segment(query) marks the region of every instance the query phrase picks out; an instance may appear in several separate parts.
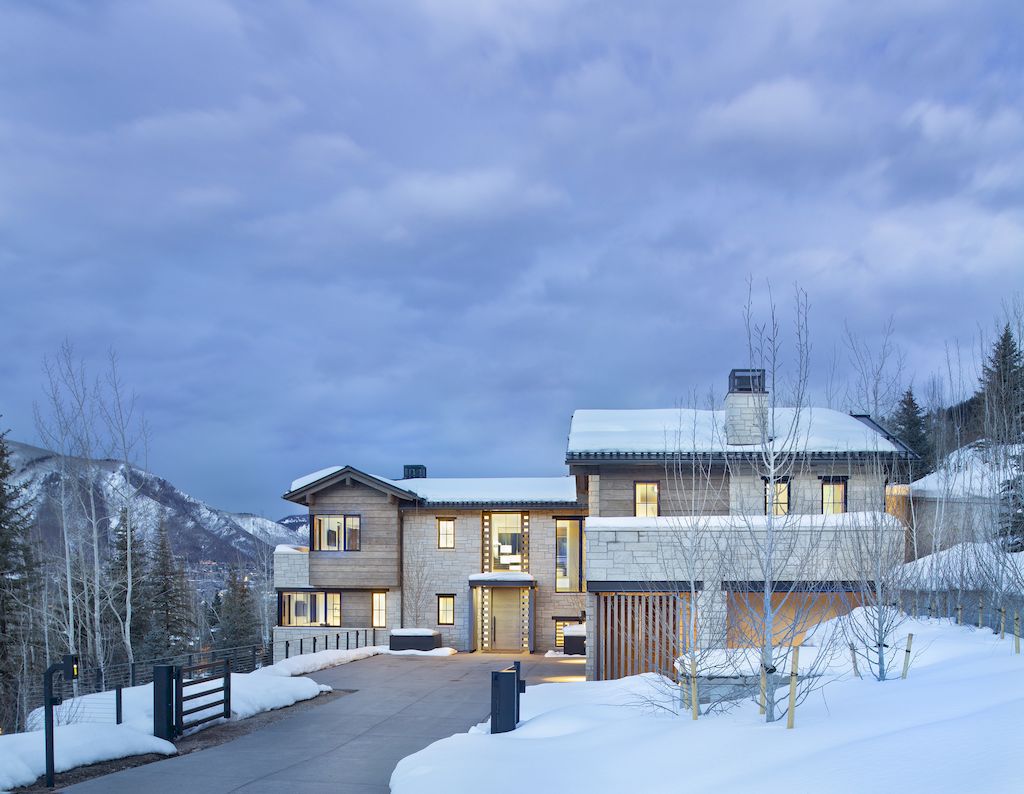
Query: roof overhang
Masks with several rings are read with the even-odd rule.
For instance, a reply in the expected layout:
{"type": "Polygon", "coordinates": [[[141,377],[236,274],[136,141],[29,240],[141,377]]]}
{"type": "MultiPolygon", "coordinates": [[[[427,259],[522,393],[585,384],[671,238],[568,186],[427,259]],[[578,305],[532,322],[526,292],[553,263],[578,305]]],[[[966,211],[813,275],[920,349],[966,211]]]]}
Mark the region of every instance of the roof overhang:
{"type": "Polygon", "coordinates": [[[349,466],[345,466],[339,470],[284,494],[282,498],[299,504],[308,504],[308,497],[320,491],[338,484],[348,484],[357,483],[406,501],[416,501],[420,499],[418,495],[410,491],[399,488],[388,482],[349,466]]]}
{"type": "MultiPolygon", "coordinates": [[[[628,462],[659,464],[670,462],[688,462],[695,461],[711,465],[745,461],[761,454],[762,450],[758,445],[750,449],[725,451],[703,452],[654,450],[644,451],[571,451],[566,453],[566,463],[595,465],[628,462]]],[[[784,454],[809,462],[830,462],[839,460],[858,462],[865,462],[889,459],[895,462],[910,462],[918,458],[916,454],[909,452],[883,451],[804,451],[795,450],[784,454]]]]}

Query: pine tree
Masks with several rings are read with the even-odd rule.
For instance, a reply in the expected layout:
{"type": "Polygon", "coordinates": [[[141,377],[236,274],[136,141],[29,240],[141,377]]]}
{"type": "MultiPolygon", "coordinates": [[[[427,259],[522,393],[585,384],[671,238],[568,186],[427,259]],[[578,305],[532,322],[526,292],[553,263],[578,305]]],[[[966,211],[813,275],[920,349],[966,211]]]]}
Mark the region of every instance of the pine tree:
{"type": "Polygon", "coordinates": [[[1009,552],[1019,552],[1024,551],[1024,454],[1014,456],[1013,467],[1015,473],[1001,484],[1000,493],[1000,507],[999,536],[1004,549],[1009,552]]]}
{"type": "Polygon", "coordinates": [[[31,638],[26,633],[30,624],[25,612],[35,571],[27,538],[29,526],[26,510],[24,490],[12,482],[13,469],[5,432],[0,434],[0,727],[5,733],[16,728],[19,682],[28,661],[24,652],[26,641],[31,642],[31,638]]]}
{"type": "MultiPolygon", "coordinates": [[[[153,605],[148,593],[145,549],[140,537],[136,535],[132,540],[131,548],[132,576],[132,623],[130,639],[133,651],[138,652],[150,624],[149,613],[153,605]]],[[[121,619],[117,623],[119,632],[125,619],[125,605],[128,577],[128,520],[127,511],[122,509],[114,533],[114,546],[108,567],[109,580],[112,586],[112,607],[121,619]]]]}
{"type": "Polygon", "coordinates": [[[147,659],[165,658],[187,649],[193,645],[196,625],[188,583],[182,567],[174,557],[166,524],[162,521],[158,528],[155,548],[147,569],[147,584],[145,595],[149,602],[149,618],[142,644],[141,657],[147,659]]]}
{"type": "Polygon", "coordinates": [[[891,422],[895,435],[919,455],[921,459],[917,466],[916,475],[920,476],[933,469],[933,461],[932,446],[926,430],[925,415],[915,398],[912,387],[908,387],[901,399],[891,422]]]}
{"type": "Polygon", "coordinates": [[[984,399],[986,414],[986,436],[998,443],[1011,443],[1021,440],[1024,427],[1024,359],[1008,322],[993,346],[991,355],[983,366],[980,393],[984,399]]]}
{"type": "Polygon", "coordinates": [[[219,627],[216,644],[220,648],[231,648],[261,644],[261,632],[259,618],[254,597],[244,577],[240,576],[233,568],[230,573],[220,615],[219,627]]]}

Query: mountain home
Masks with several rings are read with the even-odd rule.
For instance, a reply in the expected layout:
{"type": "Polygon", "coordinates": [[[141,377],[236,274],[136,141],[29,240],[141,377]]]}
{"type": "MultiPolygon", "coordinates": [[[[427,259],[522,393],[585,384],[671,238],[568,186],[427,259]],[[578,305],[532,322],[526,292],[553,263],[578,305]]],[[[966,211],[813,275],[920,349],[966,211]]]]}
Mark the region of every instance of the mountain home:
{"type": "Polygon", "coordinates": [[[887,487],[901,482],[911,451],[871,419],[819,408],[799,410],[772,406],[761,370],[733,370],[724,410],[578,410],[572,416],[566,458],[570,477],[431,479],[423,467],[407,466],[402,479],[393,480],[346,466],[324,470],[295,481],[285,498],[309,508],[310,538],[308,547],[277,547],[274,581],[279,594],[279,622],[274,634],[278,656],[284,639],[326,634],[334,627],[420,627],[440,630],[444,643],[463,651],[545,651],[560,647],[563,627],[586,620],[588,677],[607,678],[659,668],[683,648],[686,609],[694,608],[704,617],[702,631],[742,644],[732,628],[738,624],[738,594],[764,585],[752,555],[731,539],[757,537],[760,522],[776,522],[807,544],[806,554],[778,572],[823,599],[816,613],[825,618],[843,607],[832,596],[852,589],[858,573],[844,543],[865,525],[880,526],[903,547],[903,527],[885,512],[887,487]],[[700,577],[684,561],[699,529],[700,577]],[[687,603],[696,578],[700,578],[697,604],[687,603]],[[720,551],[731,542],[728,560],[720,551]]]}

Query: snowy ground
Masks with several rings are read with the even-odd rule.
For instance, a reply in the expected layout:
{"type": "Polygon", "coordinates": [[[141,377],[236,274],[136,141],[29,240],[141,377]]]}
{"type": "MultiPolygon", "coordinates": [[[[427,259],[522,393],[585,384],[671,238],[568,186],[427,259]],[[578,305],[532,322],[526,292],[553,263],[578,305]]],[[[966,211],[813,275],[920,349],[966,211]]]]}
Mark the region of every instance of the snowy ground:
{"type": "MultiPolygon", "coordinates": [[[[69,699],[58,709],[58,724],[55,730],[55,765],[58,772],[88,764],[146,753],[174,754],[174,744],[153,736],[153,703],[152,684],[123,689],[123,724],[114,724],[114,694],[110,692],[69,699]],[[105,724],[94,720],[105,716],[110,720],[105,724]]],[[[390,651],[384,645],[350,650],[326,651],[294,657],[247,674],[231,674],[232,719],[241,719],[315,697],[331,688],[304,677],[297,676],[390,651]]],[[[45,772],[44,741],[41,708],[29,715],[29,725],[39,729],[28,732],[0,736],[0,790],[30,784],[45,772]]],[[[407,655],[444,655],[456,653],[453,649],[445,648],[427,652],[400,652],[407,655]]],[[[220,692],[189,702],[191,706],[220,699],[220,692]]],[[[200,730],[223,721],[210,721],[196,730],[200,730]]],[[[201,711],[196,717],[206,716],[201,711]]]]}
{"type": "Polygon", "coordinates": [[[795,730],[786,731],[784,722],[766,725],[758,717],[756,703],[747,703],[724,715],[703,717],[696,722],[650,705],[651,700],[671,707],[670,697],[651,674],[607,682],[548,684],[528,687],[522,701],[522,721],[514,732],[491,736],[484,725],[440,741],[400,761],[390,780],[394,794],[479,791],[508,792],[559,790],[576,792],[797,791],[862,792],[866,790],[916,792],[1023,791],[1019,751],[1024,732],[1024,655],[1014,656],[1012,637],[1001,641],[989,631],[958,627],[945,620],[907,620],[899,632],[914,632],[914,658],[908,679],[879,682],[842,673],[797,709],[795,730]],[[493,774],[514,762],[514,774],[493,774]]]}

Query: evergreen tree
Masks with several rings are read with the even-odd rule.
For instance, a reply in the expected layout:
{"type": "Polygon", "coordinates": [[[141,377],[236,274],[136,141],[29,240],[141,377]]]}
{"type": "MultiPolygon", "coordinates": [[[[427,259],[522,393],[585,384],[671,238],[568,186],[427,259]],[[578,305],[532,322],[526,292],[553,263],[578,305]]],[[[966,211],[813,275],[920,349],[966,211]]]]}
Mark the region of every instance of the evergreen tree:
{"type": "MultiPolygon", "coordinates": [[[[150,623],[149,612],[152,608],[153,604],[149,597],[146,573],[146,558],[145,547],[138,535],[134,535],[131,543],[132,593],[132,622],[130,639],[133,651],[138,653],[150,623]]],[[[112,586],[112,607],[118,614],[117,628],[120,633],[126,616],[126,601],[128,578],[128,520],[127,511],[122,509],[114,533],[114,546],[108,567],[109,580],[112,586]]]]}
{"type": "Polygon", "coordinates": [[[910,447],[921,459],[917,466],[916,476],[920,476],[934,469],[932,447],[927,433],[924,412],[917,402],[911,386],[907,388],[901,399],[891,422],[895,435],[910,447]]]}
{"type": "Polygon", "coordinates": [[[156,659],[168,657],[187,649],[193,644],[196,625],[188,583],[183,568],[174,557],[166,525],[162,520],[157,531],[156,545],[147,569],[147,585],[145,595],[149,602],[148,610],[149,618],[142,644],[143,648],[140,657],[146,659],[156,659]]]}
{"type": "Polygon", "coordinates": [[[5,432],[0,434],[0,728],[5,732],[14,731],[17,719],[17,697],[20,687],[20,679],[25,672],[28,661],[25,650],[32,639],[28,634],[30,622],[26,613],[35,571],[27,538],[29,526],[23,489],[12,482],[13,470],[5,432]]]}
{"type": "Polygon", "coordinates": [[[1000,493],[1000,508],[999,535],[1004,549],[1009,552],[1019,552],[1024,551],[1024,453],[1014,457],[1013,466],[1015,473],[1001,484],[1000,493]]]}
{"type": "Polygon", "coordinates": [[[998,443],[1011,443],[1021,440],[1024,427],[1024,359],[1008,322],[993,346],[991,355],[983,366],[980,393],[983,398],[986,411],[986,436],[998,443]]]}
{"type": "Polygon", "coordinates": [[[233,568],[230,573],[220,615],[216,644],[220,648],[231,648],[243,646],[257,645],[261,644],[261,628],[254,596],[244,577],[240,576],[233,568]]]}
{"type": "Polygon", "coordinates": [[[211,603],[207,606],[206,621],[211,640],[215,642],[216,638],[219,633],[220,618],[223,608],[223,602],[220,590],[215,593],[211,603]]]}

